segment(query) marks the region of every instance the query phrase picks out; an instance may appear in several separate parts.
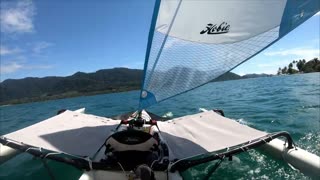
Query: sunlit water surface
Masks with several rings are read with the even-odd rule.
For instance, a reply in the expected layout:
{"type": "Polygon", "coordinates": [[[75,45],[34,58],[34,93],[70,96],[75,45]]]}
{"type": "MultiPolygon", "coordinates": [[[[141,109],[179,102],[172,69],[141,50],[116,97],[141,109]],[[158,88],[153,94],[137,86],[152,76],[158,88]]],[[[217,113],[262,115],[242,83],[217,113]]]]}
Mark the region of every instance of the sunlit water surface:
{"type": "MultiPolygon", "coordinates": [[[[197,113],[200,107],[210,109],[216,108],[224,110],[226,116],[246,125],[268,132],[289,131],[297,145],[320,156],[320,73],[299,75],[270,77],[211,83],[192,91],[163,102],[148,109],[159,116],[171,111],[175,117],[197,113]]],[[[55,115],[59,109],[69,109],[74,110],[85,107],[87,113],[103,116],[111,116],[135,110],[138,104],[139,91],[131,91],[131,92],[100,95],[65,99],[43,102],[0,107],[0,136],[41,121],[55,115]]],[[[239,155],[231,161],[226,161],[212,174],[211,179],[309,179],[306,176],[288,166],[286,163],[275,160],[255,150],[239,155]]],[[[24,153],[5,163],[0,166],[0,179],[39,179],[50,179],[48,171],[44,166],[42,161],[24,153]]],[[[81,171],[67,165],[47,160],[50,170],[56,179],[78,179],[81,175],[81,171]]],[[[205,177],[210,168],[215,163],[210,163],[190,169],[182,174],[189,179],[201,179],[205,177]]]]}

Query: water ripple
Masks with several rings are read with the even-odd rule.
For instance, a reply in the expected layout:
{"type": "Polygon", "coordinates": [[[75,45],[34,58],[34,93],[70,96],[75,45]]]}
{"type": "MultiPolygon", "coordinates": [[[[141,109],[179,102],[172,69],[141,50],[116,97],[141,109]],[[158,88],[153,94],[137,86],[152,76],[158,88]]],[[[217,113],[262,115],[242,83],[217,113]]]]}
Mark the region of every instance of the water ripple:
{"type": "MultiPolygon", "coordinates": [[[[163,102],[148,109],[152,112],[161,115],[171,111],[177,117],[185,115],[198,113],[198,107],[209,109],[223,109],[226,116],[246,125],[268,132],[288,131],[299,146],[320,156],[320,114],[319,95],[320,72],[300,75],[250,79],[215,83],[210,83],[195,90],[163,102]]],[[[0,107],[0,135],[8,133],[30,125],[52,116],[60,109],[69,109],[74,110],[86,106],[87,112],[101,116],[111,116],[135,110],[138,104],[139,91],[130,91],[132,92],[99,95],[25,104],[0,107]]],[[[212,179],[308,179],[302,174],[292,169],[285,163],[274,160],[268,156],[255,151],[236,156],[232,162],[225,161],[212,177],[212,179]]],[[[0,166],[0,179],[29,179],[49,179],[48,174],[42,166],[41,161],[32,159],[27,155],[22,155],[0,166]]],[[[50,162],[50,165],[58,179],[78,179],[81,172],[60,163],[50,162]]],[[[187,179],[201,179],[215,163],[209,163],[186,171],[187,179]]]]}

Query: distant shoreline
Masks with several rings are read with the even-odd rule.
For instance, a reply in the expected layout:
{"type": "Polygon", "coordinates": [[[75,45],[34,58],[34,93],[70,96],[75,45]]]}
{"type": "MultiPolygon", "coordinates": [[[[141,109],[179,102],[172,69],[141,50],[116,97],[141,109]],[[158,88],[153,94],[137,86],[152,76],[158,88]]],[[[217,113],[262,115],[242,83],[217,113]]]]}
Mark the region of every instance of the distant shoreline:
{"type": "MultiPolygon", "coordinates": [[[[141,81],[143,72],[142,70],[122,68],[115,68],[113,69],[108,69],[100,70],[94,73],[85,73],[79,72],[67,77],[55,77],[33,78],[27,78],[15,80],[6,80],[0,84],[0,87],[2,91],[1,97],[0,106],[4,106],[28,103],[37,102],[41,102],[69,98],[105,94],[125,92],[141,89],[141,81]],[[32,92],[31,95],[26,95],[25,90],[26,88],[30,92],[32,92]],[[7,94],[7,98],[5,98],[7,94]]],[[[261,77],[272,76],[267,74],[250,74],[242,76],[231,72],[228,72],[211,82],[243,79],[261,77]]]]}
{"type": "Polygon", "coordinates": [[[316,72],[320,72],[320,61],[318,58],[314,58],[306,62],[306,59],[294,60],[286,66],[282,68],[280,66],[277,73],[277,75],[285,75],[300,74],[316,72]]]}
{"type": "Polygon", "coordinates": [[[91,73],[78,72],[70,76],[62,77],[53,76],[40,78],[28,77],[21,79],[8,79],[0,83],[0,88],[1,92],[0,99],[0,105],[17,104],[36,102],[60,99],[83,96],[121,92],[136,90],[141,87],[141,80],[143,75],[143,71],[138,69],[118,68],[111,69],[104,69],[91,73]]]}
{"type": "Polygon", "coordinates": [[[115,93],[128,92],[132,91],[139,90],[139,88],[135,88],[131,89],[129,88],[125,90],[113,91],[102,91],[92,92],[85,94],[79,94],[81,93],[70,95],[59,95],[47,97],[35,97],[19,99],[15,99],[10,101],[2,102],[0,102],[0,107],[4,107],[14,105],[32,103],[39,102],[43,102],[47,101],[63,99],[70,98],[75,98],[79,97],[92,96],[106,94],[111,94],[115,93]]]}
{"type": "MultiPolygon", "coordinates": [[[[33,78],[26,78],[18,80],[7,80],[1,83],[0,84],[1,94],[0,107],[3,107],[12,105],[36,102],[41,102],[53,100],[86,96],[90,96],[102,94],[107,94],[125,92],[137,90],[140,90],[141,86],[141,79],[143,71],[124,68],[116,68],[110,69],[100,70],[94,73],[83,73],[79,72],[67,77],[55,77],[33,78]],[[26,89],[29,91],[33,92],[33,95],[28,96],[24,94],[26,89]],[[5,98],[7,94],[7,100],[5,98]]],[[[272,77],[277,75],[263,74],[249,74],[241,76],[232,72],[228,72],[210,82],[215,82],[233,80],[238,80],[251,78],[268,77],[272,77]]]]}

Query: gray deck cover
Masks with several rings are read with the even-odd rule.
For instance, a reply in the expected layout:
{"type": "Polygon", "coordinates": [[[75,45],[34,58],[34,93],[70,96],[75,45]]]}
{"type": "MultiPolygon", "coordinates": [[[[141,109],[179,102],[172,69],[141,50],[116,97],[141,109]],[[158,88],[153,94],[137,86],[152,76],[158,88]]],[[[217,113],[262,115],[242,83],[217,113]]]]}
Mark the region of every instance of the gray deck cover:
{"type": "MultiPolygon", "coordinates": [[[[70,111],[66,112],[25,128],[6,135],[5,137],[31,145],[55,151],[61,151],[71,154],[92,157],[110,134],[120,122],[119,120],[114,120],[107,118],[70,111]]],[[[236,122],[227,118],[221,116],[212,111],[192,115],[186,116],[163,122],[158,122],[162,135],[169,145],[170,151],[170,159],[189,157],[200,154],[219,150],[255,139],[266,135],[267,134],[236,122]]]]}
{"type": "Polygon", "coordinates": [[[228,147],[237,145],[266,135],[267,133],[257,130],[241,124],[233,120],[223,117],[212,111],[208,111],[202,113],[186,116],[179,118],[174,119],[170,121],[162,122],[158,122],[158,125],[162,133],[162,135],[167,142],[171,150],[170,159],[179,158],[177,159],[194,156],[200,154],[221,150],[228,147]]]}
{"type": "Polygon", "coordinates": [[[103,144],[110,133],[119,123],[120,121],[107,118],[79,113],[71,111],[66,111],[66,112],[25,128],[6,135],[5,137],[31,145],[55,151],[60,151],[75,155],[86,156],[92,157],[102,144],[103,144]]]}

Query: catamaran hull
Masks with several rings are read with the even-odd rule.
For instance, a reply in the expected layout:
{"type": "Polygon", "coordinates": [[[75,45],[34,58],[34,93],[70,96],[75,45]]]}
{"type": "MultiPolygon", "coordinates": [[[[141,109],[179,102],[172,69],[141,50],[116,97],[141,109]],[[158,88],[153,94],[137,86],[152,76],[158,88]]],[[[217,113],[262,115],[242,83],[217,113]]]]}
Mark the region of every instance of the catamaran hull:
{"type": "MultiPolygon", "coordinates": [[[[14,149],[4,145],[3,146],[0,142],[0,165],[13,158],[21,153],[20,151],[14,149]]],[[[81,108],[79,109],[74,111],[74,112],[81,113],[85,113],[85,108],[81,108]]],[[[5,134],[4,136],[6,136],[5,134]]]]}
{"type": "MultiPolygon", "coordinates": [[[[274,139],[266,144],[260,147],[261,151],[267,153],[273,157],[284,160],[300,171],[306,175],[311,177],[316,178],[320,177],[320,157],[299,148],[288,149],[285,145],[284,141],[278,139],[274,139]]],[[[60,119],[62,124],[67,125],[63,119],[67,119],[67,122],[72,124],[73,120],[77,125],[78,124],[86,120],[94,121],[94,126],[99,122],[109,123],[113,122],[111,120],[100,117],[89,115],[81,114],[84,112],[84,108],[79,110],[75,112],[70,111],[56,117],[53,120],[56,125],[60,119]]],[[[81,176],[80,180],[93,179],[97,180],[106,178],[111,179],[128,179],[128,178],[123,171],[108,171],[92,170],[90,171],[85,171],[83,175],[81,176]]],[[[20,153],[20,151],[12,149],[5,143],[0,144],[0,164],[1,164],[12,158],[20,153]]],[[[209,112],[196,115],[192,116],[192,118],[196,118],[195,122],[203,123],[205,119],[208,120],[210,116],[216,116],[212,118],[218,118],[216,122],[215,121],[209,122],[212,123],[223,122],[224,125],[232,122],[228,118],[220,119],[221,117],[209,112]],[[206,117],[204,116],[209,115],[206,117]]],[[[168,172],[155,172],[157,179],[182,179],[177,170],[173,173],[168,172]]],[[[187,125],[188,122],[191,121],[190,117],[183,117],[184,120],[180,122],[184,122],[185,128],[189,128],[189,131],[191,127],[195,126],[195,124],[187,125]]],[[[177,126],[180,120],[173,120],[167,123],[171,126],[177,126]]],[[[105,150],[101,149],[101,154],[97,156],[95,160],[98,161],[104,155],[104,151],[105,150]]],[[[170,151],[177,150],[173,145],[168,147],[170,151]]],[[[30,135],[23,130],[22,135],[30,135]]],[[[92,131],[84,131],[83,133],[87,135],[87,133],[92,131]]],[[[19,140],[22,142],[29,142],[26,140],[19,140]]],[[[164,127],[163,123],[159,123],[160,126],[164,127]]],[[[47,127],[49,126],[47,124],[40,127],[47,127]]],[[[51,123],[51,120],[47,120],[47,123],[51,123]]],[[[4,135],[4,137],[11,137],[8,135],[4,135]]],[[[39,126],[39,122],[38,125],[36,124],[33,126],[39,126]]],[[[164,131],[169,129],[163,128],[164,131]]],[[[220,124],[219,129],[222,128],[220,124]]],[[[82,128],[78,130],[81,132],[82,128]]],[[[198,135],[194,133],[193,136],[198,135]]],[[[88,147],[83,145],[82,147],[88,147]]],[[[18,137],[23,137],[21,136],[15,136],[18,137]]],[[[87,130],[91,130],[90,128],[87,130]]]]}
{"type": "MultiPolygon", "coordinates": [[[[115,171],[98,171],[94,170],[92,171],[84,172],[82,176],[78,179],[81,180],[102,180],[106,179],[119,180],[127,180],[130,178],[125,174],[129,174],[131,172],[115,171]]],[[[182,177],[178,174],[180,173],[168,173],[159,171],[155,171],[155,178],[158,180],[182,180],[182,177]]]]}
{"type": "Polygon", "coordinates": [[[291,165],[295,168],[299,170],[304,174],[317,180],[320,176],[320,157],[316,155],[297,147],[290,149],[285,148],[285,142],[279,139],[275,139],[270,142],[264,145],[260,148],[261,151],[266,153],[277,159],[279,159],[283,160],[291,165]]]}
{"type": "MultiPolygon", "coordinates": [[[[304,174],[310,177],[315,179],[320,176],[320,157],[319,157],[300,148],[288,149],[285,146],[285,142],[279,139],[275,139],[270,142],[262,146],[259,150],[271,156],[276,159],[284,160],[285,161],[304,174]]],[[[82,176],[78,180],[101,180],[106,178],[116,180],[125,180],[129,177],[125,175],[123,171],[96,171],[92,171],[84,172],[82,176]]],[[[163,180],[178,180],[182,179],[178,172],[174,173],[155,172],[156,179],[163,180]]],[[[126,172],[127,175],[130,172],[126,172]]]]}
{"type": "MultiPolygon", "coordinates": [[[[263,152],[266,153],[274,158],[283,160],[287,162],[295,168],[299,170],[307,176],[316,178],[320,176],[320,157],[306,151],[300,148],[290,149],[284,148],[284,141],[277,139],[275,139],[270,142],[266,144],[259,149],[263,152]]],[[[107,177],[113,177],[109,179],[128,179],[122,171],[97,171],[89,171],[83,173],[79,180],[95,180],[104,179],[107,177]]],[[[13,158],[21,152],[4,145],[0,144],[0,165],[13,158]]],[[[162,172],[155,172],[157,179],[182,179],[179,174],[175,173],[170,173],[167,178],[167,174],[162,172]]]]}
{"type": "Polygon", "coordinates": [[[16,156],[16,155],[20,154],[20,151],[14,149],[4,145],[0,144],[0,165],[16,156]]]}

